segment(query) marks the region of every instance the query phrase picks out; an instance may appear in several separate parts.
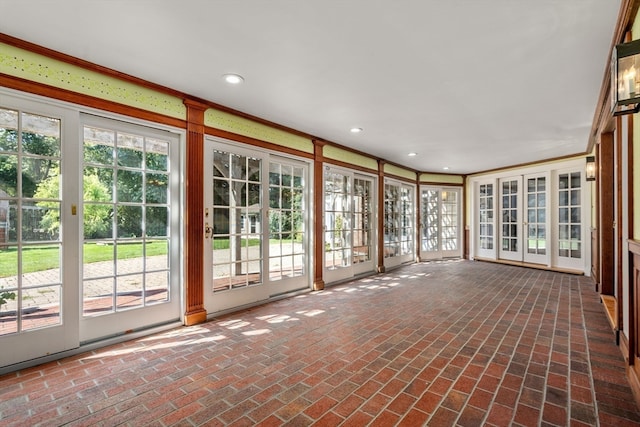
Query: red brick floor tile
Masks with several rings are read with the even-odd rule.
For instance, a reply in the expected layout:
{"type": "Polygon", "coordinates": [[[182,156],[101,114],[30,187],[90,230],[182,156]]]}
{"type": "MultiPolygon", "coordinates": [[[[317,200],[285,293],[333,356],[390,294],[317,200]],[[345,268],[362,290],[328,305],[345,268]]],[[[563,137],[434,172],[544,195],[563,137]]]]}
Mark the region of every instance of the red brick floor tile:
{"type": "Polygon", "coordinates": [[[545,403],[543,408],[542,421],[545,422],[556,425],[565,425],[567,422],[567,411],[565,407],[561,407],[557,406],[547,403],[545,403]]]}
{"type": "Polygon", "coordinates": [[[467,406],[461,413],[457,422],[457,424],[463,427],[478,427],[483,425],[483,420],[486,414],[486,412],[482,410],[475,408],[471,406],[467,406]]]}
{"type": "Polygon", "coordinates": [[[430,391],[428,391],[416,402],[415,407],[420,410],[430,414],[434,413],[437,408],[442,400],[443,396],[439,394],[434,393],[430,391]]]}
{"type": "Polygon", "coordinates": [[[424,425],[429,417],[430,415],[417,409],[412,409],[412,410],[403,417],[402,417],[397,426],[398,427],[412,427],[424,425]]]}
{"type": "Polygon", "coordinates": [[[456,420],[458,416],[458,413],[449,409],[440,407],[432,416],[428,422],[428,425],[439,426],[449,426],[454,425],[456,420]]]}
{"type": "Polygon", "coordinates": [[[416,264],[295,298],[284,299],[235,313],[195,327],[181,328],[0,376],[0,425],[11,427],[34,424],[80,426],[125,423],[132,425],[300,425],[457,425],[465,426],[542,425],[640,425],[640,415],[626,377],[624,362],[590,278],[481,262],[454,261],[416,264]],[[246,336],[242,325],[269,329],[269,335],[246,336]],[[271,322],[267,320],[295,318],[296,322],[271,322]],[[310,317],[303,314],[321,308],[323,312],[310,317]]]}
{"type": "Polygon", "coordinates": [[[469,398],[467,404],[479,409],[485,410],[489,409],[494,398],[493,394],[483,390],[476,389],[469,398]]]}
{"type": "Polygon", "coordinates": [[[322,417],[326,413],[338,403],[335,400],[328,397],[324,397],[311,404],[308,408],[304,410],[304,413],[312,419],[318,419],[322,417]]]}
{"type": "Polygon", "coordinates": [[[492,405],[486,420],[487,423],[499,426],[506,426],[511,425],[511,421],[515,410],[513,407],[508,407],[497,404],[492,405]]]}
{"type": "Polygon", "coordinates": [[[341,402],[336,405],[333,409],[333,411],[342,416],[347,418],[351,414],[355,413],[355,412],[365,401],[364,399],[358,396],[354,395],[350,395],[345,399],[341,402]]]}
{"type": "Polygon", "coordinates": [[[397,414],[402,415],[406,413],[413,405],[417,400],[417,398],[406,393],[401,393],[388,405],[387,409],[397,414]]]}

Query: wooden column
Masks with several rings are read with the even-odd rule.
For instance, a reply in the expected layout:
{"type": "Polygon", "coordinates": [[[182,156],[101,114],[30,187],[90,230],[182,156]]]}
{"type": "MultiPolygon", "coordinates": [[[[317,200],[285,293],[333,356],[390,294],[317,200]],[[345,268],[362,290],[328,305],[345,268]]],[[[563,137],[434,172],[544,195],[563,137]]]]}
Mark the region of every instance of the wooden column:
{"type": "Polygon", "coordinates": [[[314,187],[313,191],[314,203],[314,210],[312,218],[314,222],[314,255],[313,260],[314,264],[313,269],[314,274],[313,283],[313,290],[324,290],[325,284],[323,279],[324,263],[324,246],[323,242],[324,230],[323,200],[324,188],[324,172],[323,149],[325,143],[321,141],[314,141],[314,187]]]}
{"type": "Polygon", "coordinates": [[[421,233],[422,229],[421,224],[421,200],[420,177],[420,173],[416,173],[416,194],[415,205],[416,213],[415,217],[416,219],[415,234],[416,238],[415,243],[416,262],[421,262],[421,240],[422,236],[421,233]]]}
{"type": "Polygon", "coordinates": [[[378,217],[377,224],[378,234],[378,253],[377,262],[378,264],[377,269],[378,273],[385,273],[384,258],[384,253],[385,249],[384,244],[384,224],[385,202],[385,193],[384,170],[385,161],[381,160],[378,160],[378,217]]]}
{"type": "Polygon", "coordinates": [[[604,295],[614,295],[615,263],[614,255],[615,251],[615,242],[614,223],[615,219],[614,198],[614,194],[615,190],[614,185],[614,134],[611,132],[601,134],[601,140],[598,146],[598,189],[599,215],[598,219],[600,259],[600,292],[604,295]]]}
{"type": "Polygon", "coordinates": [[[192,325],[204,322],[207,314],[204,305],[204,264],[203,260],[204,254],[204,198],[204,181],[203,177],[204,169],[204,113],[208,106],[185,99],[184,103],[187,108],[187,130],[185,176],[185,208],[184,212],[185,234],[184,258],[185,274],[185,325],[192,325]]]}

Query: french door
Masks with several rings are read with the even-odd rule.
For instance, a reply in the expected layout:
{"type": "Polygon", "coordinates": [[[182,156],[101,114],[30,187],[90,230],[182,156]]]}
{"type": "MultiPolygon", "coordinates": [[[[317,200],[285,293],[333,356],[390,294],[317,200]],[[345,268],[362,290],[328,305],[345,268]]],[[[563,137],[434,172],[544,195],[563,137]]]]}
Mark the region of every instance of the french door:
{"type": "Polygon", "coordinates": [[[392,267],[415,260],[415,201],[415,187],[395,180],[386,179],[384,185],[385,185],[384,214],[384,263],[385,267],[392,267]]]}
{"type": "Polygon", "coordinates": [[[78,184],[73,177],[74,153],[78,154],[77,113],[0,93],[0,349],[0,368],[17,363],[74,348],[79,346],[78,331],[78,283],[77,274],[78,244],[78,217],[73,206],[77,204],[78,184]]]}
{"type": "Polygon", "coordinates": [[[586,225],[589,218],[583,207],[585,200],[590,200],[589,187],[585,186],[583,164],[562,168],[513,176],[499,177],[474,182],[476,214],[475,219],[475,254],[480,257],[518,261],[571,270],[589,271],[585,263],[589,255],[589,247],[585,242],[586,225]],[[496,237],[498,246],[493,245],[496,237]]]}
{"type": "Polygon", "coordinates": [[[548,210],[549,210],[551,189],[549,174],[524,175],[525,204],[526,215],[524,222],[526,233],[526,245],[523,260],[527,262],[541,264],[549,264],[550,260],[549,255],[549,248],[551,240],[548,210]]]}
{"type": "Polygon", "coordinates": [[[476,228],[475,251],[478,257],[496,258],[495,231],[495,180],[476,182],[475,191],[476,221],[477,226],[476,228]]]}
{"type": "Polygon", "coordinates": [[[421,247],[420,254],[422,259],[438,259],[461,256],[460,233],[461,192],[459,188],[421,187],[421,247]]]}
{"type": "Polygon", "coordinates": [[[549,177],[545,174],[531,174],[527,175],[502,178],[497,182],[500,193],[499,202],[499,243],[498,258],[502,259],[542,264],[548,264],[549,260],[547,247],[549,238],[548,233],[549,228],[547,218],[549,191],[549,177]]]}
{"type": "Polygon", "coordinates": [[[10,365],[76,348],[83,344],[180,319],[180,255],[178,135],[173,133],[85,114],[32,97],[27,98],[0,93],[0,347],[0,368],[10,365]]]}
{"type": "Polygon", "coordinates": [[[179,160],[179,139],[175,133],[88,115],[82,115],[82,207],[79,211],[83,225],[80,340],[90,341],[177,320],[181,314],[180,285],[179,160]]]}
{"type": "Polygon", "coordinates": [[[586,188],[583,172],[577,168],[558,171],[556,177],[557,183],[555,195],[556,208],[553,217],[557,230],[558,241],[557,248],[553,253],[553,263],[561,268],[578,269],[585,269],[585,263],[587,246],[585,242],[587,230],[585,226],[587,222],[585,209],[582,209],[583,200],[588,200],[585,194],[586,188]]]}
{"type": "Polygon", "coordinates": [[[204,282],[205,308],[210,314],[268,299],[273,296],[309,287],[308,263],[309,243],[307,210],[308,212],[308,164],[294,159],[283,158],[214,138],[205,138],[205,237],[205,278],[204,282]]]}
{"type": "Polygon", "coordinates": [[[368,272],[375,271],[375,216],[374,198],[376,193],[375,186],[375,181],[373,177],[333,166],[326,166],[324,173],[324,239],[323,244],[325,249],[324,268],[324,281],[329,283],[350,278],[356,275],[368,272]]]}

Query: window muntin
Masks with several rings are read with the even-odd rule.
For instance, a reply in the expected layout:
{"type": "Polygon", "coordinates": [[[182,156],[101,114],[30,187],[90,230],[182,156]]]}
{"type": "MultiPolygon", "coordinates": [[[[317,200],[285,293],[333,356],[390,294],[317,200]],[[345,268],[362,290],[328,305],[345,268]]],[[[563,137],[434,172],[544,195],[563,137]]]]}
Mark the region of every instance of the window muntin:
{"type": "Polygon", "coordinates": [[[263,188],[262,179],[263,160],[260,158],[217,149],[214,149],[213,162],[213,234],[212,244],[213,256],[213,291],[217,292],[257,285],[263,283],[262,272],[264,233],[262,224],[263,212],[262,192],[263,188]]]}
{"type": "Polygon", "coordinates": [[[351,176],[335,171],[327,171],[325,174],[325,199],[324,218],[325,240],[325,268],[331,270],[351,266],[352,262],[352,244],[351,240],[352,234],[351,216],[352,180],[351,176]]]}
{"type": "Polygon", "coordinates": [[[61,307],[63,288],[61,273],[63,231],[60,223],[62,174],[61,149],[61,119],[16,110],[0,108],[0,335],[15,333],[62,324],[61,307]]]}
{"type": "MultiPolygon", "coordinates": [[[[306,182],[305,172],[306,168],[274,160],[269,163],[269,209],[268,213],[269,225],[269,279],[275,281],[290,277],[297,277],[305,275],[305,255],[304,246],[306,238],[304,215],[305,206],[304,201],[304,190],[306,182]]],[[[254,234],[257,230],[257,218],[249,224],[254,234]]]]}
{"type": "Polygon", "coordinates": [[[543,176],[538,177],[534,177],[526,179],[527,221],[527,254],[545,255],[547,250],[546,214],[547,206],[547,179],[543,176]]]}
{"type": "Polygon", "coordinates": [[[372,250],[372,243],[371,236],[373,235],[372,212],[372,189],[373,185],[372,181],[368,179],[354,178],[353,213],[353,251],[354,249],[353,263],[356,264],[371,260],[372,250]]]}
{"type": "Polygon", "coordinates": [[[558,175],[558,230],[559,234],[558,239],[558,255],[561,257],[574,258],[582,258],[582,244],[581,205],[582,201],[581,192],[581,172],[572,172],[558,175]]]}
{"type": "Polygon", "coordinates": [[[457,251],[459,248],[459,232],[458,228],[459,220],[458,216],[459,214],[459,191],[442,190],[441,195],[442,202],[441,215],[442,220],[441,229],[442,251],[457,251]]]}
{"type": "Polygon", "coordinates": [[[413,189],[394,183],[385,183],[384,218],[384,257],[389,258],[397,256],[408,255],[413,254],[414,250],[413,203],[413,189]]]}
{"type": "Polygon", "coordinates": [[[501,189],[502,237],[501,235],[502,243],[501,250],[508,252],[518,252],[519,233],[518,232],[520,219],[518,217],[518,180],[508,180],[502,182],[501,189]]]}
{"type": "Polygon", "coordinates": [[[493,184],[480,184],[479,189],[479,240],[479,249],[492,250],[494,247],[494,235],[493,228],[494,220],[493,197],[493,184]]]}
{"type": "Polygon", "coordinates": [[[83,129],[83,217],[84,221],[83,264],[83,315],[89,317],[166,302],[170,300],[169,275],[170,231],[169,178],[170,170],[169,141],[147,135],[143,132],[123,131],[117,127],[85,125],[83,129]]]}

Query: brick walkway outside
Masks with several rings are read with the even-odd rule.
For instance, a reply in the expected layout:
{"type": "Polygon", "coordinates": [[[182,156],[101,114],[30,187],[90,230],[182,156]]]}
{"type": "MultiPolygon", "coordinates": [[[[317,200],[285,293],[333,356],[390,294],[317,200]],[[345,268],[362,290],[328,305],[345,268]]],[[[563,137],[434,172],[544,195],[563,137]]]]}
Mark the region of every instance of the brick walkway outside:
{"type": "Polygon", "coordinates": [[[452,426],[623,426],[640,425],[640,415],[625,376],[624,362],[590,278],[481,262],[459,261],[415,264],[383,274],[245,310],[198,326],[184,327],[0,377],[0,426],[176,425],[351,426],[452,426]]]}

